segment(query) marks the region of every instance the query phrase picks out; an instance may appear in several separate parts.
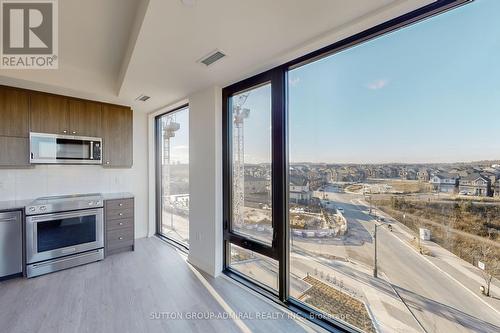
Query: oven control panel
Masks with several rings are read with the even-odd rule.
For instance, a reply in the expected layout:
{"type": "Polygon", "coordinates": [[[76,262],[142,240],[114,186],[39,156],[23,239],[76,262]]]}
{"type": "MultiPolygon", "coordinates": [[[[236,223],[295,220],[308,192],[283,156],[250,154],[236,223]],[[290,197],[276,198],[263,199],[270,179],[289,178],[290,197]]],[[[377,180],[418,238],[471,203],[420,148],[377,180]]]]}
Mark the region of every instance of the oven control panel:
{"type": "Polygon", "coordinates": [[[38,215],[58,212],[78,210],[86,209],[101,208],[103,207],[103,202],[102,197],[98,196],[93,196],[85,198],[81,197],[68,196],[66,197],[54,197],[54,199],[50,198],[37,199],[25,208],[26,215],[38,215]]]}

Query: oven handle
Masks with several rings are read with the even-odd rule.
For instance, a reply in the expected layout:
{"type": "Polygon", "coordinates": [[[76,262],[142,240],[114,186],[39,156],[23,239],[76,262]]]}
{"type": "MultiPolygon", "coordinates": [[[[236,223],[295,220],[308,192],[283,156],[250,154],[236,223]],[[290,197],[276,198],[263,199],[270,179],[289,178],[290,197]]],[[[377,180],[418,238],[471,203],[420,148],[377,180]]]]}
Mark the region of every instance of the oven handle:
{"type": "Polygon", "coordinates": [[[71,260],[75,260],[73,259],[78,258],[94,255],[97,253],[99,253],[99,250],[94,250],[92,251],[91,251],[69,257],[59,259],[51,260],[50,261],[36,264],[31,265],[34,267],[41,267],[54,264],[57,263],[65,262],[71,260]]]}
{"type": "Polygon", "coordinates": [[[85,216],[92,215],[98,215],[103,213],[103,208],[98,208],[96,209],[89,209],[72,212],[58,213],[42,215],[34,216],[28,216],[26,219],[27,222],[32,223],[48,221],[54,220],[62,218],[69,218],[85,216]]]}

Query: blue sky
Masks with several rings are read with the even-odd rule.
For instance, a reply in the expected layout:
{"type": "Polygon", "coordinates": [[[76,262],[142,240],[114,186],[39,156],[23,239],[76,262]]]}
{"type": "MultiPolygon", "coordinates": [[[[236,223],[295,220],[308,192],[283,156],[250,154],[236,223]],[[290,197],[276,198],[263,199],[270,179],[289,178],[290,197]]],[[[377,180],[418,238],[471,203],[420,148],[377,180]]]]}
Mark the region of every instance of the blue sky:
{"type": "MultiPolygon", "coordinates": [[[[446,162],[500,159],[500,0],[477,0],[470,4],[299,68],[289,71],[290,162],[365,163],[404,162],[446,162]]],[[[251,116],[245,124],[245,162],[269,162],[270,129],[270,90],[264,87],[252,92],[245,107],[251,108],[251,116]]]]}

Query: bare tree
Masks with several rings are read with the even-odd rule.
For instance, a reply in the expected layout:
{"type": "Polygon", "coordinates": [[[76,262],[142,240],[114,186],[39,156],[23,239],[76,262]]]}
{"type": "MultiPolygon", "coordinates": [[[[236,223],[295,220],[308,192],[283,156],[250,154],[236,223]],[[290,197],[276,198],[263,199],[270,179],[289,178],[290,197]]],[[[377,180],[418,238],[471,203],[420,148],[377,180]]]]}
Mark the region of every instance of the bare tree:
{"type": "Polygon", "coordinates": [[[490,289],[492,278],[500,276],[500,259],[496,255],[496,249],[491,245],[483,244],[476,248],[476,253],[478,260],[482,262],[485,266],[481,271],[481,273],[486,285],[485,295],[490,297],[490,289]]]}

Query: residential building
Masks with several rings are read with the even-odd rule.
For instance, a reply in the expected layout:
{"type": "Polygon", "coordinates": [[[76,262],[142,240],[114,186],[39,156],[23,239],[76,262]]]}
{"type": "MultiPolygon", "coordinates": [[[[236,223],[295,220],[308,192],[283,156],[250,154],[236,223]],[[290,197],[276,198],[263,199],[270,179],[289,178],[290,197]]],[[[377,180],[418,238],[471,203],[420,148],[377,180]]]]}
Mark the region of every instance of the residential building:
{"type": "Polygon", "coordinates": [[[460,177],[458,175],[442,172],[439,173],[434,175],[430,179],[430,183],[432,186],[433,191],[448,193],[456,193],[458,190],[460,177]]]}
{"type": "Polygon", "coordinates": [[[460,193],[477,196],[482,196],[484,197],[493,195],[491,184],[492,184],[491,179],[481,174],[477,173],[474,173],[460,179],[459,190],[460,193]]]}
{"type": "Polygon", "coordinates": [[[311,199],[311,195],[312,195],[309,184],[309,180],[307,178],[298,176],[290,176],[290,185],[289,192],[290,202],[300,204],[308,204],[311,199]]]}
{"type": "Polygon", "coordinates": [[[430,181],[431,173],[428,168],[420,168],[417,173],[417,179],[422,182],[428,182],[430,181]]]}

